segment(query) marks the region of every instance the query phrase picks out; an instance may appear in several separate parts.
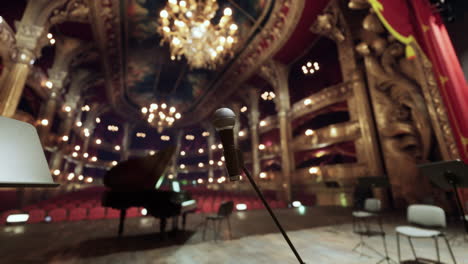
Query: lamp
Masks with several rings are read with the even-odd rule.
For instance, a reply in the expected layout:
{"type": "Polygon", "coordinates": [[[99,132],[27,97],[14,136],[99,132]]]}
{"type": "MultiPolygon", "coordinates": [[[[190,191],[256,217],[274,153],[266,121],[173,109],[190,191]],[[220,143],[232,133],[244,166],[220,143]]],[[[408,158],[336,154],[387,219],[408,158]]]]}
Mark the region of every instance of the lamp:
{"type": "Polygon", "coordinates": [[[0,116],[0,187],[57,187],[59,184],[54,183],[36,130],[31,124],[20,121],[0,116]]]}

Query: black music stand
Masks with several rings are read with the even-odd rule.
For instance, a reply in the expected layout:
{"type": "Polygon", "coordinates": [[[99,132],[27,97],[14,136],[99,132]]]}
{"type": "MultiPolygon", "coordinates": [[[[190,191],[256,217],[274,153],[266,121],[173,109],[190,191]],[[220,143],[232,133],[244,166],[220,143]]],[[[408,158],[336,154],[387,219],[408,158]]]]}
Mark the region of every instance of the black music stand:
{"type": "Polygon", "coordinates": [[[454,160],[450,161],[443,161],[424,164],[418,166],[421,170],[422,174],[428,177],[432,183],[442,189],[447,190],[451,190],[455,193],[457,206],[459,213],[464,225],[465,231],[468,235],[468,223],[466,219],[465,219],[463,207],[457,189],[460,188],[468,188],[468,166],[460,160],[454,160]]]}

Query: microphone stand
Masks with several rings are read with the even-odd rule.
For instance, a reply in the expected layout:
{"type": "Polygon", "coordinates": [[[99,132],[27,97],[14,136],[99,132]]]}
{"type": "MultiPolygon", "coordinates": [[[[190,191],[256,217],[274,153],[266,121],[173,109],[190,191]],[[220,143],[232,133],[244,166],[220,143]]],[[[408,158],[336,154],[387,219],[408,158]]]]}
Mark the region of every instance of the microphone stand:
{"type": "Polygon", "coordinates": [[[286,241],[296,257],[300,264],[306,264],[302,260],[299,254],[296,250],[293,244],[290,240],[288,236],[278,220],[267,202],[256,184],[251,176],[250,172],[248,171],[244,165],[242,165],[242,169],[245,175],[246,175],[257,194],[260,198],[272,218],[286,241]]]}

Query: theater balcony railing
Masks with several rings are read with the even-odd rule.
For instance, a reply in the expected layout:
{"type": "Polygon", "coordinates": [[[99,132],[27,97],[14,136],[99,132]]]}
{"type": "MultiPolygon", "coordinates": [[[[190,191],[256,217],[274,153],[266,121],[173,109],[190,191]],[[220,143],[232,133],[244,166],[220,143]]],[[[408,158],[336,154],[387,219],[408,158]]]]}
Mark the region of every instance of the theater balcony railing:
{"type": "Polygon", "coordinates": [[[355,121],[348,122],[340,123],[330,125],[316,130],[314,130],[314,134],[308,136],[304,134],[294,137],[292,143],[292,148],[295,152],[308,150],[312,150],[322,148],[338,143],[349,141],[354,141],[360,137],[360,130],[359,123],[355,121]]]}

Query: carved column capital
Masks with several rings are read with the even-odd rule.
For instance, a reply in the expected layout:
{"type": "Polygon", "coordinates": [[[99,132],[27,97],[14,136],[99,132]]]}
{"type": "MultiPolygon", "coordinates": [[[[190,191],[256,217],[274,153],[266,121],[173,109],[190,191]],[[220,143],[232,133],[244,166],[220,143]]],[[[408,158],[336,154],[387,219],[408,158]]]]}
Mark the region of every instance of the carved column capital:
{"type": "Polygon", "coordinates": [[[53,84],[53,89],[60,90],[62,89],[63,85],[63,83],[68,74],[66,71],[62,71],[55,69],[49,69],[48,71],[49,79],[53,84]]]}
{"type": "MultiPolygon", "coordinates": [[[[35,53],[40,38],[44,32],[44,27],[30,24],[26,24],[19,21],[15,21],[15,25],[17,32],[15,37],[17,46],[21,53],[25,51],[23,50],[28,50],[31,55],[35,53]]],[[[28,64],[36,56],[30,56],[27,61],[28,64]]],[[[24,55],[23,57],[22,57],[20,52],[19,56],[21,61],[25,59],[24,55]]],[[[25,54],[28,55],[30,54],[25,54]]]]}

